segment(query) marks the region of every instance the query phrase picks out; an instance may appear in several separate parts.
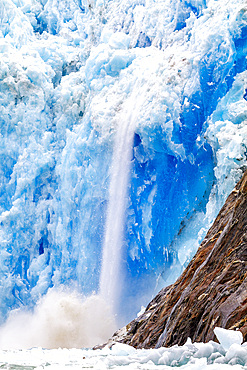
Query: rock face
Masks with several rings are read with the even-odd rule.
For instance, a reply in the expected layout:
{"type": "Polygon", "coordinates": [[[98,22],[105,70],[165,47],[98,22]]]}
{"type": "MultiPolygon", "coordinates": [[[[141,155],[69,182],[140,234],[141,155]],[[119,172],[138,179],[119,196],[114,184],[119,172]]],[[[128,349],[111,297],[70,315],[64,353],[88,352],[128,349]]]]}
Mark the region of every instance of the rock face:
{"type": "Polygon", "coordinates": [[[247,340],[247,171],[241,180],[233,190],[191,262],[177,281],[172,285],[162,290],[150,303],[143,314],[126,326],[126,333],[120,337],[117,333],[112,339],[131,345],[137,348],[147,348],[163,346],[171,346],[176,344],[183,345],[189,336],[194,341],[203,341],[216,340],[213,331],[215,326],[231,329],[240,329],[246,342],[247,340]]]}

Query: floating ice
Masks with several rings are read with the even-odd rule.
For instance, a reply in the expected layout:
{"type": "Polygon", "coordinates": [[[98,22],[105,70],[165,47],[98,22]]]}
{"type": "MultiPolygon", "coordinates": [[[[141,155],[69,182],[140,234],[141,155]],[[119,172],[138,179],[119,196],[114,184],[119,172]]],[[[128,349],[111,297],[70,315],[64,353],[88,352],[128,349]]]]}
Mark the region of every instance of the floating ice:
{"type": "Polygon", "coordinates": [[[243,341],[243,336],[241,332],[239,331],[227,330],[223,328],[217,327],[215,327],[214,332],[221,345],[222,345],[225,350],[227,350],[234,344],[236,344],[241,345],[243,341]]]}
{"type": "Polygon", "coordinates": [[[39,348],[35,348],[28,350],[16,351],[12,350],[6,351],[0,351],[0,368],[31,367],[35,369],[46,367],[50,369],[82,369],[91,368],[100,370],[105,369],[126,369],[159,370],[157,369],[167,370],[176,368],[184,370],[242,370],[246,369],[247,363],[247,347],[243,345],[233,344],[229,350],[225,351],[220,344],[214,342],[204,343],[192,343],[189,340],[185,345],[168,348],[150,349],[149,350],[141,349],[137,350],[130,346],[119,343],[114,344],[111,349],[106,347],[101,350],[69,349],[46,350],[39,348]]]}

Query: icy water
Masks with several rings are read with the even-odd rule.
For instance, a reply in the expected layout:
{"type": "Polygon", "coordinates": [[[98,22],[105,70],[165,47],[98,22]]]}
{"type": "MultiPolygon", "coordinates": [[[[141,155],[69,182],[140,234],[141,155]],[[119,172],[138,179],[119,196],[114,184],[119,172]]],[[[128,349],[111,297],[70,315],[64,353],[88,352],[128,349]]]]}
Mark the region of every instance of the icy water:
{"type": "Polygon", "coordinates": [[[106,348],[101,350],[83,349],[55,349],[47,350],[40,348],[35,348],[28,350],[0,350],[0,369],[18,370],[21,369],[25,370],[36,369],[96,369],[100,370],[109,369],[134,369],[149,370],[160,369],[164,370],[177,368],[181,369],[198,370],[232,370],[236,370],[247,369],[247,345],[232,344],[227,351],[220,345],[214,342],[210,342],[206,344],[200,343],[191,344],[189,340],[183,347],[176,346],[169,348],[163,348],[147,350],[137,350],[129,346],[121,344],[114,345],[112,349],[106,348]]]}

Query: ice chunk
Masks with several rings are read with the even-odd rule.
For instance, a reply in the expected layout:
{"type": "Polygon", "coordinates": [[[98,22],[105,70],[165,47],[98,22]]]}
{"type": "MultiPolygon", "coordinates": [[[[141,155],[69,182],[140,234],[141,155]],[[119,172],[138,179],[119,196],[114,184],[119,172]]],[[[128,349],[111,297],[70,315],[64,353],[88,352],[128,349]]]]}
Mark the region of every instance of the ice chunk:
{"type": "Polygon", "coordinates": [[[128,49],[130,42],[130,37],[124,33],[122,32],[115,32],[117,33],[113,33],[109,40],[109,44],[111,48],[116,49],[128,49]]]}
{"type": "Polygon", "coordinates": [[[238,364],[245,365],[247,364],[247,353],[246,348],[236,343],[235,343],[231,345],[231,346],[228,350],[225,357],[226,362],[232,365],[238,364]]]}
{"type": "Polygon", "coordinates": [[[241,345],[243,341],[243,336],[241,332],[239,331],[228,330],[223,328],[217,327],[214,330],[214,332],[217,338],[224,349],[227,350],[234,344],[238,344],[241,345]]]}
{"type": "Polygon", "coordinates": [[[202,345],[201,344],[197,347],[199,347],[197,353],[196,351],[195,357],[198,358],[204,357],[208,358],[214,353],[215,349],[213,343],[206,343],[202,345]]]}
{"type": "Polygon", "coordinates": [[[135,354],[136,351],[135,348],[126,344],[120,343],[115,343],[112,347],[111,354],[117,356],[126,356],[135,354]]]}
{"type": "Polygon", "coordinates": [[[144,307],[146,306],[141,306],[141,308],[139,312],[137,313],[137,317],[142,316],[140,315],[144,314],[146,308],[144,307]]]}

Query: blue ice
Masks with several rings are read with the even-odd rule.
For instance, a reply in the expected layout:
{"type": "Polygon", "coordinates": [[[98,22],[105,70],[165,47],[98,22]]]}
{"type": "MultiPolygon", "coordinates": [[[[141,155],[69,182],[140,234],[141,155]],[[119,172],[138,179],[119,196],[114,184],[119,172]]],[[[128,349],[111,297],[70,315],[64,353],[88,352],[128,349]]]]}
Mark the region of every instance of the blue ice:
{"type": "Polygon", "coordinates": [[[195,253],[199,244],[226,198],[246,168],[247,77],[246,72],[246,13],[243,0],[215,2],[200,0],[183,1],[165,0],[134,1],[34,0],[0,0],[0,225],[0,308],[1,322],[5,320],[10,310],[34,305],[50,287],[69,286],[87,295],[98,291],[102,259],[102,250],[109,202],[110,172],[116,134],[124,119],[131,119],[135,124],[131,152],[131,162],[122,237],[120,295],[120,315],[125,321],[135,316],[142,304],[146,304],[158,289],[174,281],[195,253]]]}

